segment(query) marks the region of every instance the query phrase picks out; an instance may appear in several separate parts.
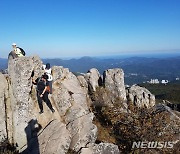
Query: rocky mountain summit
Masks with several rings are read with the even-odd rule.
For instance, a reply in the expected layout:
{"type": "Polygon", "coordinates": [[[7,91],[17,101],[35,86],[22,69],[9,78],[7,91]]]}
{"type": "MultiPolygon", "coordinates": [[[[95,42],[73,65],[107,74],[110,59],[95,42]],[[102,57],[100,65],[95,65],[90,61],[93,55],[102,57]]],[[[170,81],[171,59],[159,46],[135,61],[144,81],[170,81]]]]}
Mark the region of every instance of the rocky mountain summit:
{"type": "MultiPolygon", "coordinates": [[[[8,74],[0,74],[0,108],[1,112],[0,121],[0,142],[8,141],[8,143],[15,145],[16,149],[22,153],[39,154],[58,154],[72,153],[89,154],[118,154],[130,149],[129,146],[135,139],[131,138],[131,134],[129,134],[128,143],[124,143],[121,138],[115,138],[119,136],[127,138],[128,134],[124,135],[122,128],[128,128],[129,133],[131,132],[130,128],[135,126],[134,120],[138,121],[136,129],[140,129],[144,132],[150,131],[150,127],[142,125],[139,128],[139,124],[144,120],[144,123],[154,123],[148,119],[151,116],[158,118],[159,115],[164,117],[165,121],[163,124],[156,121],[161,127],[159,134],[170,134],[173,140],[178,143],[179,139],[179,118],[177,113],[161,105],[155,105],[155,97],[145,88],[135,85],[125,89],[124,78],[124,74],[123,70],[119,68],[106,70],[102,77],[97,69],[93,68],[83,75],[76,76],[66,68],[59,66],[53,66],[52,70],[53,74],[53,94],[49,96],[56,113],[51,113],[48,107],[44,103],[44,113],[40,115],[36,94],[36,87],[32,83],[32,78],[35,79],[43,74],[42,67],[43,63],[37,55],[30,57],[22,57],[8,61],[8,74]],[[106,133],[111,135],[104,138],[101,136],[106,133]],[[148,111],[149,114],[142,114],[142,111],[148,111]],[[123,119],[125,124],[121,125],[123,119]],[[171,121],[166,121],[166,119],[171,119],[171,121]]],[[[140,130],[136,131],[138,135],[140,130]]],[[[139,140],[144,138],[135,138],[139,140]]],[[[158,130],[153,130],[153,132],[158,130]]]]}

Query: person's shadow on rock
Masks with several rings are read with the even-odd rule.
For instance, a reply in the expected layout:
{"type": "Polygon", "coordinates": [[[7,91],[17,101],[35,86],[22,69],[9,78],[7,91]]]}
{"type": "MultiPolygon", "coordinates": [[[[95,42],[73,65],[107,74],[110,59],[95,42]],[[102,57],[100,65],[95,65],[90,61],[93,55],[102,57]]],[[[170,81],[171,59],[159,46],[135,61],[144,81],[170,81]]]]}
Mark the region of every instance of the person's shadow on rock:
{"type": "Polygon", "coordinates": [[[40,154],[39,146],[38,137],[38,133],[42,128],[42,127],[38,122],[38,121],[33,119],[29,121],[27,127],[26,126],[25,131],[27,139],[27,148],[21,153],[24,154],[40,154]]]}

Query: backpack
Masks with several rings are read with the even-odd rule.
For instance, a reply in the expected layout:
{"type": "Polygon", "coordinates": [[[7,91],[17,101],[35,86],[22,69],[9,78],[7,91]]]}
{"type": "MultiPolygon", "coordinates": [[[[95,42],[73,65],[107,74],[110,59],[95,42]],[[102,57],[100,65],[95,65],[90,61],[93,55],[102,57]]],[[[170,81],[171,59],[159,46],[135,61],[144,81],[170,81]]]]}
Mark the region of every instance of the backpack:
{"type": "Polygon", "coordinates": [[[26,54],[24,50],[22,48],[18,47],[16,48],[19,48],[23,56],[27,55],[26,54]]]}

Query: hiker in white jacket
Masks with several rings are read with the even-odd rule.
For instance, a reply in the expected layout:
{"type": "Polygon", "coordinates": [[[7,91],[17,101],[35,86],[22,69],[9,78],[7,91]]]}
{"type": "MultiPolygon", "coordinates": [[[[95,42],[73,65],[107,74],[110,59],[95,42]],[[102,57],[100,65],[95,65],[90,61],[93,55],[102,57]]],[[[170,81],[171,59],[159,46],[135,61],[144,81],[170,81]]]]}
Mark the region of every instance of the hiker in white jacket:
{"type": "Polygon", "coordinates": [[[47,81],[49,82],[50,90],[50,94],[52,94],[52,83],[53,79],[52,74],[52,70],[49,63],[45,64],[47,65],[43,65],[43,69],[44,69],[46,75],[48,75],[48,77],[47,81]]]}

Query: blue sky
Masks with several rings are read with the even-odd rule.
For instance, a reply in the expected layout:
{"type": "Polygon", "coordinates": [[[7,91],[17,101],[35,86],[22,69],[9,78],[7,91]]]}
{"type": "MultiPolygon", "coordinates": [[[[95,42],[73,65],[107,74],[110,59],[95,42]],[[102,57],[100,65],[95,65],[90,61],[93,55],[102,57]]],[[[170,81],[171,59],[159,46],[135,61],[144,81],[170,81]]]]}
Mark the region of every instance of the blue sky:
{"type": "Polygon", "coordinates": [[[43,58],[87,56],[114,55],[118,54],[148,52],[165,52],[180,51],[180,0],[28,0],[1,0],[0,5],[0,57],[6,57],[11,49],[11,44],[14,42],[25,50],[28,55],[37,54],[43,58]]]}

